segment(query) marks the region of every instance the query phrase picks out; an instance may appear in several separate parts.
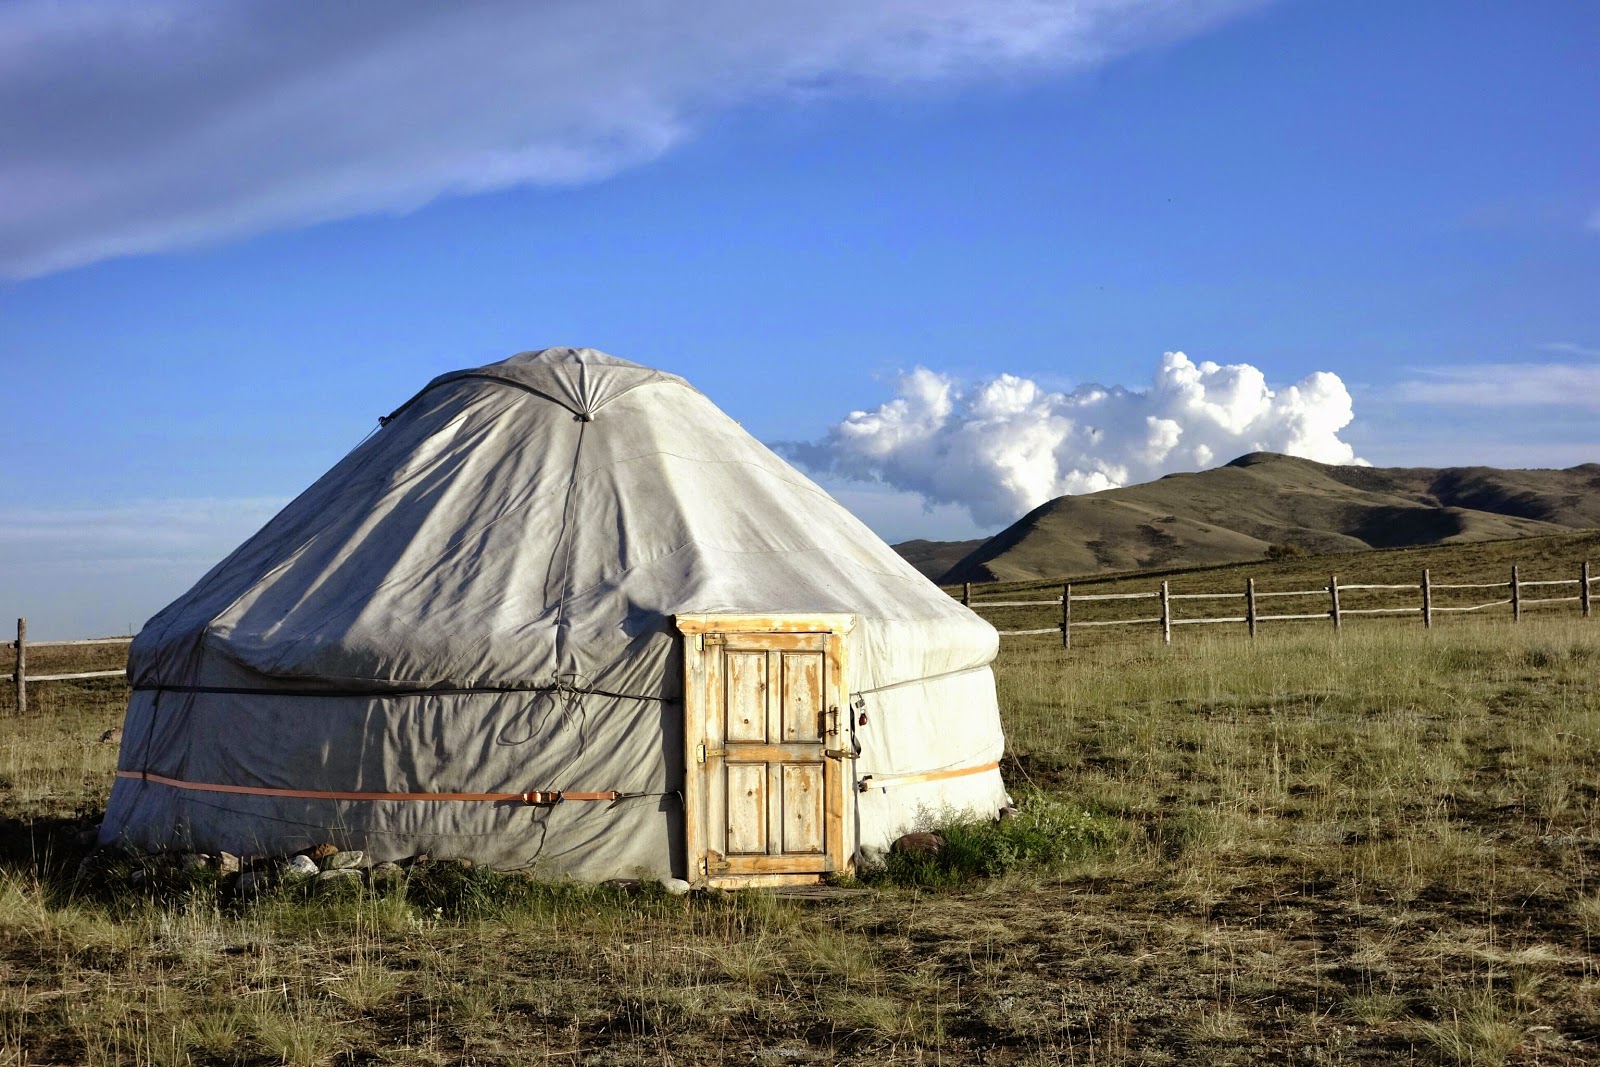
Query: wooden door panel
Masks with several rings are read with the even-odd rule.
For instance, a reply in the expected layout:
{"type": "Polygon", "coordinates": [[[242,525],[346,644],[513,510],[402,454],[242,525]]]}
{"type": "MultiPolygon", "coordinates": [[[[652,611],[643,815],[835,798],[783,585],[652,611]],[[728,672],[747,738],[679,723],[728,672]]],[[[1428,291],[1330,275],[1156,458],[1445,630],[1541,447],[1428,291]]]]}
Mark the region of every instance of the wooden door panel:
{"type": "Polygon", "coordinates": [[[768,697],[767,693],[768,655],[765,651],[750,651],[730,649],[725,652],[724,675],[726,686],[724,698],[725,716],[725,737],[730,742],[765,742],[768,738],[768,697]]]}
{"type": "Polygon", "coordinates": [[[825,851],[824,770],[820,763],[787,763],[781,767],[781,822],[782,832],[781,851],[786,854],[821,853],[825,851]]]}
{"type": "Polygon", "coordinates": [[[784,742],[816,742],[822,739],[824,709],[824,652],[777,652],[781,665],[779,673],[781,685],[781,737],[784,742]]]}
{"type": "Polygon", "coordinates": [[[728,763],[725,767],[726,789],[726,840],[725,853],[730,856],[742,854],[764,854],[768,853],[768,814],[767,765],[763,763],[728,763]]]}
{"type": "Polygon", "coordinates": [[[686,638],[685,738],[690,757],[685,796],[691,879],[716,884],[758,884],[766,879],[791,881],[846,868],[842,751],[840,706],[848,706],[844,686],[844,636],[852,622],[847,616],[784,617],[690,616],[678,619],[686,638]],[[818,631],[802,630],[808,618],[817,620],[818,631]]]}

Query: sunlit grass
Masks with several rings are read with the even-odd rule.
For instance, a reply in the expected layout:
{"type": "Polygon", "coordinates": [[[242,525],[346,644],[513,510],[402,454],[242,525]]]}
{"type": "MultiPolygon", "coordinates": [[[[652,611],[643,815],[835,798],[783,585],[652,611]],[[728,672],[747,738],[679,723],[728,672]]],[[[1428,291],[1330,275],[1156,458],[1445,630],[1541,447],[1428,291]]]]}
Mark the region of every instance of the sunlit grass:
{"type": "Polygon", "coordinates": [[[47,712],[0,719],[0,814],[11,828],[0,867],[0,941],[9,969],[0,985],[0,1044],[15,1063],[756,1062],[771,1047],[786,1061],[1180,1063],[1457,1063],[1584,1062],[1583,1036],[1600,1028],[1600,880],[1600,623],[1552,619],[1435,628],[1395,625],[1283,628],[1258,638],[1187,632],[1168,649],[1144,638],[1063,651],[1047,640],[1006,642],[996,670],[1010,750],[1004,769],[1024,812],[1015,823],[948,825],[952,851],[923,877],[886,878],[862,895],[819,906],[756,892],[690,897],[531,881],[499,872],[439,867],[390,892],[331,896],[304,889],[241,902],[208,881],[102,895],[74,884],[76,815],[103,802],[116,752],[97,738],[121,713],[115,687],[58,692],[47,712]]]}

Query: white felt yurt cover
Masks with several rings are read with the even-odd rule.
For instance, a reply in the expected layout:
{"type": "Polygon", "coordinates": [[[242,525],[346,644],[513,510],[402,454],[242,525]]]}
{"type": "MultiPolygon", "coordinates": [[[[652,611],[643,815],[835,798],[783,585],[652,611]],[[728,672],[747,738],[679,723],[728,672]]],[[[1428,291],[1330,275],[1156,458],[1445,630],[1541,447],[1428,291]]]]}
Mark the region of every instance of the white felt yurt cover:
{"type": "MultiPolygon", "coordinates": [[[[282,854],[328,839],[385,860],[426,852],[586,879],[683,875],[683,650],[673,616],[694,613],[852,613],[848,682],[867,712],[851,774],[887,777],[994,763],[1004,749],[992,676],[996,631],[929,582],[825,492],[769,450],[682,379],[588,349],[555,348],[436,378],[315,484],[143,628],[130,649],[131,698],[102,843],[282,854]],[[547,807],[465,800],[353,799],[348,794],[482,794],[561,790],[621,790],[623,800],[547,807]]],[[[882,791],[851,792],[862,846],[883,846],[926,810],[946,808],[993,814],[1006,798],[996,769],[882,791]]]]}

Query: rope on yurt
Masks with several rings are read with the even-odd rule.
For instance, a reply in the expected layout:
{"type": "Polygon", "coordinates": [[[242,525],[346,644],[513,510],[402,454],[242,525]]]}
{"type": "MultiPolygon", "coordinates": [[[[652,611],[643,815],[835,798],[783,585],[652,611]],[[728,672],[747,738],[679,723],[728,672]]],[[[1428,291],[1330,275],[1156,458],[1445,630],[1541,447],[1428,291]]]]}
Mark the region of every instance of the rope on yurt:
{"type": "Polygon", "coordinates": [[[859,697],[885,692],[900,688],[974,673],[990,669],[988,663],[983,665],[945,672],[938,674],[895,682],[868,689],[855,690],[855,695],[859,697]]]}
{"type": "MultiPolygon", "coordinates": [[[[133,691],[289,697],[294,698],[350,698],[405,697],[439,695],[466,695],[539,692],[563,693],[575,690],[569,682],[555,682],[469,687],[430,688],[426,687],[342,689],[268,688],[150,684],[137,684],[131,687],[133,691]]],[[[614,699],[662,702],[672,702],[667,697],[616,692],[584,687],[583,693],[614,699]]]]}
{"type": "Polygon", "coordinates": [[[182,790],[280,798],[346,801],[467,802],[519,802],[526,805],[547,807],[566,802],[611,802],[653,796],[666,796],[671,792],[605,790],[600,791],[560,790],[531,790],[518,793],[498,792],[472,793],[307,790],[188,781],[144,771],[118,770],[116,777],[164,785],[182,790]]]}
{"type": "Polygon", "coordinates": [[[978,774],[998,769],[1000,764],[997,760],[976,766],[898,775],[863,775],[859,782],[859,791],[867,792],[873,789],[883,789],[978,774]]]}

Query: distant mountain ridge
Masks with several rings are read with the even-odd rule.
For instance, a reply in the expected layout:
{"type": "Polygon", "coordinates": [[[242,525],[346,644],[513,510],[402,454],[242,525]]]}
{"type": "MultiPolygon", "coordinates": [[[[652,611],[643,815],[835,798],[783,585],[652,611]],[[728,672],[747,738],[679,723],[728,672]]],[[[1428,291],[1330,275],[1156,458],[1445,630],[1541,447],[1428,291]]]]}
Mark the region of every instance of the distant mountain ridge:
{"type": "MultiPolygon", "coordinates": [[[[1559,470],[1511,470],[1487,467],[1385,468],[1331,465],[1260,451],[1204,472],[1169,475],[1152,482],[1080,496],[1063,496],[1043,504],[966,554],[935,579],[943,582],[1021,580],[1065,575],[1249,561],[1262,558],[1270,545],[1291,545],[1316,553],[1518,538],[1600,527],[1600,462],[1559,470]]],[[[966,543],[921,541],[903,555],[932,575],[930,566],[966,543]]]]}

